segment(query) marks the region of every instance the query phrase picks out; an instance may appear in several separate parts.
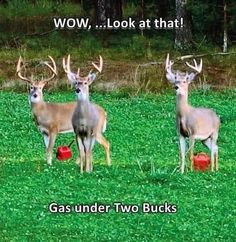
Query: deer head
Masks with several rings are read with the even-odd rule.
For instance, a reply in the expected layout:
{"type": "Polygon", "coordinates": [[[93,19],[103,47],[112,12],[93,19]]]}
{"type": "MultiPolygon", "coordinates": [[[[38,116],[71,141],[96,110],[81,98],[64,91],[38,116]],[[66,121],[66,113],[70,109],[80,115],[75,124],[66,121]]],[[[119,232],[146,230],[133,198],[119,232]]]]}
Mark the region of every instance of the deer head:
{"type": "Polygon", "coordinates": [[[166,59],[165,71],[166,69],[166,77],[170,82],[170,83],[174,84],[177,94],[183,95],[187,93],[188,89],[188,85],[194,80],[197,75],[201,73],[202,69],[202,59],[200,60],[200,64],[198,65],[195,59],[193,60],[194,64],[194,66],[186,62],[186,65],[191,68],[194,72],[189,73],[187,72],[182,72],[178,70],[176,71],[173,70],[172,67],[174,63],[174,61],[169,60],[169,52],[166,59]]]}
{"type": "Polygon", "coordinates": [[[67,75],[68,79],[70,82],[75,88],[76,93],[77,97],[79,100],[83,100],[88,99],[89,93],[89,85],[91,85],[95,79],[97,75],[97,74],[102,72],[103,64],[103,60],[101,56],[99,56],[100,58],[100,62],[99,66],[92,62],[93,67],[98,71],[96,73],[92,72],[92,70],[89,72],[87,76],[80,76],[80,69],[79,67],[77,73],[72,72],[70,66],[70,55],[68,55],[67,60],[66,62],[64,57],[63,60],[63,66],[64,70],[67,75]]]}
{"type": "Polygon", "coordinates": [[[30,77],[23,76],[22,71],[23,65],[24,67],[24,62],[21,56],[20,55],[17,66],[17,74],[21,80],[26,81],[28,84],[29,82],[29,99],[31,103],[37,103],[41,101],[43,101],[43,89],[45,85],[57,75],[57,71],[56,66],[54,59],[50,56],[49,57],[52,62],[53,66],[49,65],[48,62],[43,62],[50,70],[52,73],[52,75],[48,78],[43,78],[40,80],[35,79],[32,73],[30,77]]]}

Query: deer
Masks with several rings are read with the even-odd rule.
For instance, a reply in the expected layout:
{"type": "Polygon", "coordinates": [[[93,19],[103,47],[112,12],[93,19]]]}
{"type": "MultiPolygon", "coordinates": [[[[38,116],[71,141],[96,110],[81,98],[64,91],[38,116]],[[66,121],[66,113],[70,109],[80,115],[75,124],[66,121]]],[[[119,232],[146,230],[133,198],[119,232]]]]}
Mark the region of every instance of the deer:
{"type": "MultiPolygon", "coordinates": [[[[77,99],[77,105],[72,117],[72,125],[75,133],[75,137],[79,153],[77,160],[77,164],[80,164],[80,172],[83,173],[84,171],[89,173],[93,171],[92,152],[93,148],[96,140],[105,143],[108,149],[109,145],[107,140],[102,136],[102,127],[99,121],[105,119],[104,113],[100,112],[96,108],[96,104],[90,101],[89,91],[89,87],[93,82],[96,78],[98,74],[102,72],[103,66],[103,60],[101,56],[99,66],[92,62],[93,67],[98,71],[95,73],[91,70],[87,76],[81,76],[79,67],[77,73],[72,72],[70,66],[70,56],[69,54],[66,61],[63,57],[63,66],[64,70],[67,75],[68,80],[74,87],[77,99]]],[[[107,160],[109,160],[109,152],[107,152],[107,160]]]]}
{"type": "Polygon", "coordinates": [[[167,55],[165,67],[166,73],[166,77],[169,82],[174,85],[176,92],[176,121],[177,131],[179,138],[179,144],[180,160],[179,165],[180,171],[183,175],[185,168],[186,142],[186,138],[189,138],[189,151],[191,166],[191,172],[193,169],[193,152],[195,140],[199,140],[210,150],[211,154],[211,171],[218,171],[218,149],[217,142],[220,124],[220,119],[217,115],[212,109],[200,107],[195,107],[191,106],[188,102],[188,89],[189,85],[196,77],[196,76],[202,72],[202,58],[199,65],[195,59],[193,59],[194,66],[188,62],[184,63],[191,69],[190,73],[172,69],[173,63],[175,62],[169,59],[169,52],[167,55]]]}
{"type": "MultiPolygon", "coordinates": [[[[19,78],[29,84],[29,92],[28,96],[31,109],[35,122],[39,130],[43,137],[45,148],[46,146],[46,152],[47,164],[51,166],[52,162],[53,148],[55,144],[56,136],[59,134],[68,133],[72,133],[74,132],[71,120],[72,120],[72,116],[78,102],[58,103],[48,103],[44,101],[43,94],[43,89],[47,83],[48,83],[57,76],[57,71],[56,64],[53,58],[50,55],[49,58],[53,64],[51,65],[47,62],[43,62],[49,69],[53,74],[48,78],[43,78],[40,80],[34,77],[32,73],[30,77],[28,77],[22,74],[22,68],[26,65],[23,59],[20,55],[17,65],[17,69],[16,71],[19,78]]],[[[100,128],[105,132],[106,126],[106,112],[100,106],[96,105],[96,108],[99,113],[101,113],[99,121],[100,128]]],[[[101,139],[97,141],[103,146],[107,153],[107,161],[110,166],[111,163],[109,153],[109,148],[108,144],[101,139]]]]}

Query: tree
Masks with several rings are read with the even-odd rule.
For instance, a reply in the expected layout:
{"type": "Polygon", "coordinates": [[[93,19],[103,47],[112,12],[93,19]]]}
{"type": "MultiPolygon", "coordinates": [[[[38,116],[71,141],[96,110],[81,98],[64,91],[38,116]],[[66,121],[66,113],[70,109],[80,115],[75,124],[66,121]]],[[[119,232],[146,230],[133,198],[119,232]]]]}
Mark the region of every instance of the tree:
{"type": "Polygon", "coordinates": [[[121,20],[122,16],[122,0],[106,0],[106,6],[107,18],[111,18],[113,20],[117,20],[115,19],[121,20]]]}
{"type": "Polygon", "coordinates": [[[101,25],[105,25],[106,23],[106,0],[97,0],[96,3],[96,11],[97,23],[101,25]]]}
{"type": "Polygon", "coordinates": [[[105,25],[106,23],[107,18],[110,18],[111,20],[122,19],[122,0],[96,0],[96,11],[97,23],[100,24],[105,25]]]}
{"type": "Polygon", "coordinates": [[[223,24],[224,22],[223,27],[223,52],[226,53],[228,49],[228,39],[227,24],[227,5],[226,0],[224,0],[224,19],[223,24]]]}
{"type": "Polygon", "coordinates": [[[191,28],[190,15],[187,9],[187,0],[176,0],[176,18],[180,21],[182,17],[184,23],[184,27],[182,28],[176,29],[175,46],[177,48],[182,50],[184,49],[188,49],[192,47],[192,33],[191,28]]]}

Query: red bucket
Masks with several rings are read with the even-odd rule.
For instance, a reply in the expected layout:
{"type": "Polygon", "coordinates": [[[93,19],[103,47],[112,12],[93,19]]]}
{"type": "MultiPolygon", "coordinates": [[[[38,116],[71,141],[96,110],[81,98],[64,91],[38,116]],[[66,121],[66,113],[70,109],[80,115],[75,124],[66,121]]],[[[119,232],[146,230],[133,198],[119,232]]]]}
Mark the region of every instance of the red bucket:
{"type": "Polygon", "coordinates": [[[72,157],[72,153],[70,147],[74,142],[74,140],[67,146],[62,146],[58,147],[57,151],[56,156],[58,160],[66,160],[72,157]]]}
{"type": "Polygon", "coordinates": [[[208,154],[204,153],[198,153],[200,154],[196,154],[193,158],[193,162],[194,170],[197,171],[205,171],[209,169],[210,163],[210,158],[208,154]]]}
{"type": "Polygon", "coordinates": [[[62,146],[58,147],[56,156],[58,160],[66,160],[72,157],[72,153],[70,149],[70,147],[66,146],[62,146]]]}

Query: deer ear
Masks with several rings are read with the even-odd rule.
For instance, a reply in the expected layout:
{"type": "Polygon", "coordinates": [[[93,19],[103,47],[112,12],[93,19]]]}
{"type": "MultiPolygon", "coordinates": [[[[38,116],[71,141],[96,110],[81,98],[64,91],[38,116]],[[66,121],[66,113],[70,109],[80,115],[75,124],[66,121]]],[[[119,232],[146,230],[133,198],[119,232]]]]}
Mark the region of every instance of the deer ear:
{"type": "Polygon", "coordinates": [[[75,84],[77,82],[76,75],[72,73],[67,73],[67,75],[68,79],[71,84],[75,84]]]}
{"type": "Polygon", "coordinates": [[[96,74],[94,73],[90,74],[88,76],[88,85],[92,84],[92,83],[95,79],[96,78],[96,74]]]}
{"type": "Polygon", "coordinates": [[[193,73],[189,73],[191,74],[187,74],[187,79],[188,83],[192,82],[194,79],[196,75],[193,73]]]}
{"type": "Polygon", "coordinates": [[[166,73],[166,77],[169,82],[173,84],[174,84],[176,80],[176,76],[174,74],[166,73]]]}

